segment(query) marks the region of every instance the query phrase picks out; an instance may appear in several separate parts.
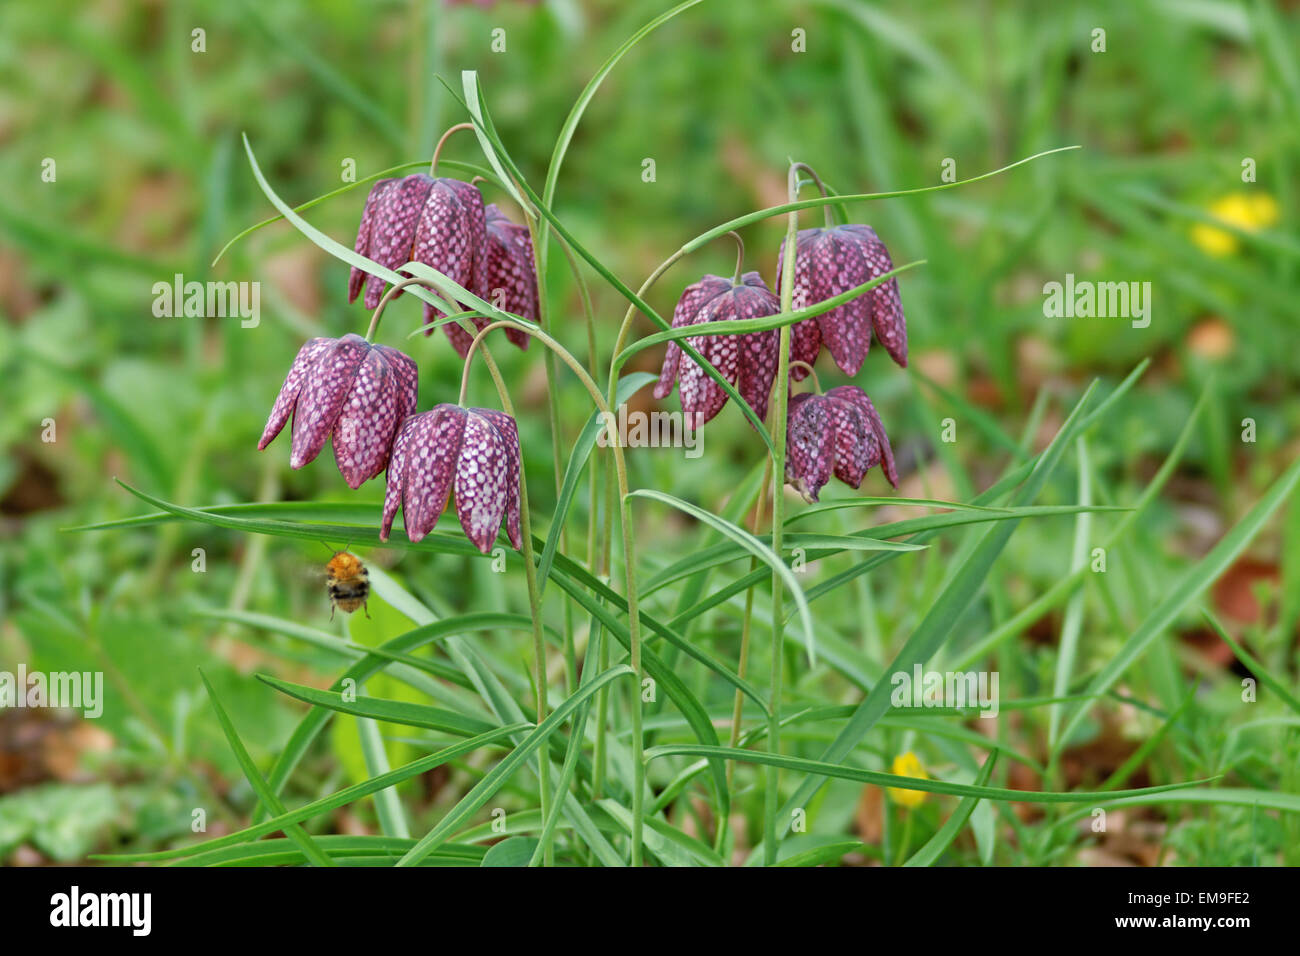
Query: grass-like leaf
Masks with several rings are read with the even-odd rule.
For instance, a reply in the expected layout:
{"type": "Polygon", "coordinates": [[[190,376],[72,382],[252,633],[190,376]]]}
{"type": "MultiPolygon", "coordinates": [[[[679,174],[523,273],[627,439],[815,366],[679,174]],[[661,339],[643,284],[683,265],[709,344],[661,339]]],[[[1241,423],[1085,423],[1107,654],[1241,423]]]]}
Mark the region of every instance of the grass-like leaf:
{"type": "MultiPolygon", "coordinates": [[[[927,867],[933,865],[956,837],[974,810],[980,798],[973,796],[965,796],[941,828],[910,858],[903,865],[907,867],[927,867]]],[[[996,749],[989,753],[974,782],[975,786],[986,786],[996,763],[999,753],[996,749]]]]}
{"type": "Polygon", "coordinates": [[[779,575],[795,601],[803,628],[806,649],[810,665],[816,662],[815,635],[808,603],[802,588],[791,570],[780,556],[749,532],[700,507],[669,494],[652,489],[637,489],[629,492],[629,497],[641,497],[666,503],[710,526],[739,545],[752,555],[767,565],[779,575]]]}
{"type": "Polygon", "coordinates": [[[666,756],[692,756],[711,757],[774,766],[815,777],[843,779],[881,786],[1000,801],[1032,803],[1078,803],[1134,797],[1144,797],[1197,787],[1211,781],[1206,779],[1110,793],[1086,792],[1026,791],[969,784],[961,784],[927,778],[914,778],[827,762],[759,751],[684,744],[659,746],[646,751],[647,762],[666,756]]]}
{"type": "Polygon", "coordinates": [[[385,774],[351,786],[298,808],[275,816],[237,832],[182,848],[139,854],[117,854],[95,855],[92,859],[123,863],[148,862],[176,859],[247,842],[345,805],[425,772],[485,746],[500,744],[512,735],[533,727],[526,722],[506,726],[448,747],[408,763],[385,774]]]}
{"type": "Polygon", "coordinates": [[[617,665],[599,675],[564,701],[513,750],[504,758],[449,811],[438,824],[398,861],[398,866],[414,866],[447,839],[451,832],[480,808],[504,783],[559,727],[583,700],[619,677],[634,675],[634,671],[626,665],[617,665]]]}
{"type": "MultiPolygon", "coordinates": [[[[248,753],[205,673],[200,669],[199,673],[221,728],[233,753],[251,787],[274,815],[284,815],[285,809],[270,788],[248,753]]],[[[331,866],[334,862],[315,843],[310,835],[298,823],[285,826],[284,832],[308,861],[317,866],[331,866]]]]}

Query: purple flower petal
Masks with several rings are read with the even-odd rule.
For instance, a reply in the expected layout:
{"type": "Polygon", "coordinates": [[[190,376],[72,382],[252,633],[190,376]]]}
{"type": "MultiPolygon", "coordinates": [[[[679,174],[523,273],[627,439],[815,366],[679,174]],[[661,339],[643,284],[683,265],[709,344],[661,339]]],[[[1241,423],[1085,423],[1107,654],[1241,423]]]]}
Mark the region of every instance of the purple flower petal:
{"type": "Polygon", "coordinates": [[[398,417],[398,380],[382,353],[371,347],[357,370],[353,383],[333,428],[332,441],[337,466],[349,487],[355,490],[366,481],[380,474],[386,466],[398,417]]]}
{"type": "MultiPolygon", "coordinates": [[[[372,187],[367,197],[359,225],[354,251],[363,256],[369,255],[375,211],[379,200],[395,180],[390,178],[377,181],[372,187]]],[[[350,270],[348,303],[354,302],[360,292],[368,274],[354,265],[350,270]]]]}
{"type": "Polygon", "coordinates": [[[303,383],[319,355],[336,340],[318,337],[310,340],[301,347],[294,360],[277,397],[258,445],[258,450],[264,450],[281,430],[296,406],[303,383]]]}
{"type": "Polygon", "coordinates": [[[406,420],[412,432],[404,464],[405,477],[402,506],[408,538],[417,543],[435,527],[439,517],[445,509],[456,473],[468,419],[466,410],[456,405],[442,404],[431,411],[406,420]]]}
{"type": "MultiPolygon", "coordinates": [[[[434,183],[420,217],[412,259],[430,266],[471,292],[481,287],[483,274],[483,250],[486,240],[482,199],[477,187],[453,179],[439,178],[434,183]]],[[[448,324],[445,329],[463,359],[472,339],[456,325],[448,324]]],[[[424,315],[426,324],[431,323],[444,314],[425,302],[424,315]]],[[[452,302],[463,311],[468,307],[465,303],[452,302]]],[[[482,319],[475,319],[479,328],[486,324],[482,319]]]]}
{"type": "MultiPolygon", "coordinates": [[[[370,243],[370,258],[386,268],[395,270],[413,259],[412,251],[416,238],[417,225],[435,180],[425,174],[415,174],[396,181],[377,199],[373,215],[370,243]]],[[[386,281],[371,274],[367,283],[364,303],[366,308],[373,309],[378,307],[386,281]]]]}
{"type": "MultiPolygon", "coordinates": [[[[874,277],[858,243],[832,229],[809,238],[805,258],[811,271],[808,289],[810,302],[820,302],[869,281],[874,277]]],[[[848,375],[856,375],[867,355],[871,339],[870,311],[873,303],[868,292],[821,314],[818,318],[822,338],[837,366],[848,375]]]]}
{"type": "Polygon", "coordinates": [[[307,373],[294,410],[290,463],[292,468],[298,469],[315,459],[326,442],[347,399],[358,369],[371,348],[360,336],[350,334],[340,339],[330,341],[328,347],[322,350],[307,373]]]}
{"type": "MultiPolygon", "coordinates": [[[[778,329],[737,335],[741,349],[741,358],[735,384],[741,396],[753,409],[760,421],[766,417],[769,399],[778,364],[780,334],[778,329]]],[[[757,272],[749,272],[743,278],[744,284],[734,290],[732,297],[734,305],[730,319],[753,319],[777,314],[780,310],[779,300],[768,290],[757,272]]]]}
{"type": "Polygon", "coordinates": [[[521,514],[520,498],[522,491],[520,484],[521,458],[516,420],[499,410],[476,408],[470,411],[486,419],[495,427],[504,445],[506,458],[506,487],[507,495],[506,522],[507,534],[512,545],[516,550],[520,549],[522,541],[520,528],[521,514]]]}
{"type": "Polygon", "coordinates": [[[381,541],[388,540],[397,510],[402,503],[405,490],[407,471],[406,467],[407,451],[411,438],[424,427],[417,417],[409,417],[399,424],[396,438],[387,468],[386,487],[380,534],[381,541]]]}
{"type": "MultiPolygon", "coordinates": [[[[482,287],[476,291],[478,295],[498,308],[537,322],[540,314],[532,243],[528,228],[511,222],[495,204],[489,204],[485,212],[486,242],[483,250],[484,270],[482,287]]],[[[506,337],[520,348],[527,349],[529,336],[519,329],[506,328],[506,337]]]]}
{"type": "Polygon", "coordinates": [[[459,459],[456,463],[455,486],[457,516],[465,533],[482,553],[489,553],[499,531],[508,501],[509,456],[505,442],[491,422],[475,412],[468,412],[466,418],[459,459]]]}
{"type": "Polygon", "coordinates": [[[835,458],[834,473],[837,478],[855,489],[859,488],[866,472],[880,460],[879,446],[874,434],[870,429],[861,410],[855,404],[828,396],[827,404],[831,415],[831,427],[835,437],[835,458]]]}
{"type": "Polygon", "coordinates": [[[831,431],[831,415],[826,398],[809,393],[800,393],[790,398],[787,421],[785,480],[808,502],[818,501],[820,488],[831,478],[836,443],[831,431]]]}
{"type": "Polygon", "coordinates": [[[830,389],[826,394],[829,397],[849,402],[857,406],[862,413],[866,424],[877,440],[881,457],[882,469],[892,486],[897,488],[899,481],[891,445],[879,415],[868,396],[859,387],[846,385],[830,389]]]}
{"type": "Polygon", "coordinates": [[[418,368],[414,360],[397,349],[384,345],[375,345],[374,349],[381,353],[396,378],[397,416],[397,427],[416,410],[418,399],[418,368]]]}

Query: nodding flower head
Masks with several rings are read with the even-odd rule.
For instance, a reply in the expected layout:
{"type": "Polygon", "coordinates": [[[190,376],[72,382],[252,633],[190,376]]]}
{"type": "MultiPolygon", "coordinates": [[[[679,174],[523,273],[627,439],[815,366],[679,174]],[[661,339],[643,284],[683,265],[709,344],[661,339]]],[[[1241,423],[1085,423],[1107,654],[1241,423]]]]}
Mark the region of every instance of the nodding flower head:
{"type": "Polygon", "coordinates": [[[385,469],[399,424],[415,410],[417,399],[417,366],[406,354],[385,345],[373,345],[354,333],[339,339],[313,338],[301,347],[284,381],[257,447],[262,450],[278,435],[292,414],[291,467],[298,469],[315,459],[331,435],[337,467],[353,490],[385,469]]]}
{"type": "MultiPolygon", "coordinates": [[[[417,261],[432,267],[471,292],[483,287],[485,219],[481,194],[476,186],[450,178],[434,178],[424,173],[376,182],[367,199],[359,225],[355,251],[394,271],[409,262],[417,261]]],[[[350,273],[349,302],[354,301],[365,283],[364,305],[371,310],[378,307],[386,282],[354,267],[350,273]]],[[[443,315],[434,306],[423,304],[426,324],[443,315]]]]}
{"type": "MultiPolygon", "coordinates": [[[[907,333],[896,277],[889,279],[876,287],[828,311],[793,325],[791,336],[791,360],[814,364],[824,341],[838,367],[851,377],[857,373],[868,353],[872,331],[898,365],[907,366],[907,333]]],[[[796,307],[806,308],[850,290],[894,269],[889,253],[871,226],[851,224],[839,226],[801,230],[797,235],[794,287],[796,307]]],[[[803,368],[795,368],[791,376],[799,381],[807,374],[803,368]]],[[[783,244],[778,257],[778,276],[785,249],[783,244]]]]}
{"type": "Polygon", "coordinates": [[[428,412],[407,418],[400,429],[389,466],[380,537],[387,541],[399,505],[408,538],[417,543],[434,528],[454,486],[456,511],[464,532],[482,553],[489,553],[504,519],[510,543],[516,550],[520,548],[520,452],[516,420],[501,411],[442,403],[428,412]]]}
{"type": "MultiPolygon", "coordinates": [[[[540,314],[533,248],[528,227],[511,222],[494,203],[486,208],[486,242],[483,250],[485,259],[482,288],[473,290],[484,300],[505,311],[536,322],[540,314]]],[[[448,324],[448,333],[463,358],[472,341],[464,330],[448,324]]],[[[519,329],[505,328],[507,338],[521,349],[528,348],[529,336],[519,329]]],[[[474,321],[480,329],[486,326],[486,320],[476,316],[474,321]]]]}
{"type": "Polygon", "coordinates": [[[842,386],[830,389],[825,395],[801,393],[790,398],[787,423],[787,452],[785,480],[809,502],[819,501],[819,491],[829,480],[832,474],[855,489],[859,487],[867,471],[878,463],[894,488],[898,483],[892,450],[880,418],[867,395],[857,386],[842,386]]]}
{"type": "MultiPolygon", "coordinates": [[[[760,419],[764,418],[778,362],[779,333],[775,330],[738,334],[688,337],[687,341],[731,383],[760,419]]],[[[780,312],[780,302],[765,285],[757,272],[748,272],[736,286],[729,279],[709,274],[685,290],[675,309],[672,324],[674,328],[725,320],[759,318],[780,312]]],[[[661,375],[654,392],[656,398],[664,399],[678,383],[687,428],[697,427],[715,417],[727,401],[727,393],[692,359],[682,366],[682,349],[674,342],[669,342],[661,375]]]]}

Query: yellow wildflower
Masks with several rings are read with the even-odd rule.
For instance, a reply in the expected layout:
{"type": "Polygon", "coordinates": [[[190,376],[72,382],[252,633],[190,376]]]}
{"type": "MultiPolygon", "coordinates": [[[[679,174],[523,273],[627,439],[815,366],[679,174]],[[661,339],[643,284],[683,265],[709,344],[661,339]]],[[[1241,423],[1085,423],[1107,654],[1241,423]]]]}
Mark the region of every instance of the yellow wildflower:
{"type": "MultiPolygon", "coordinates": [[[[909,751],[895,757],[892,764],[891,772],[896,775],[925,779],[929,778],[918,758],[913,752],[909,751]]],[[[890,787],[888,791],[892,801],[910,809],[920,806],[925,800],[928,792],[890,787]]]]}
{"type": "MultiPolygon", "coordinates": [[[[1278,220],[1278,208],[1275,199],[1266,193],[1233,193],[1220,198],[1209,207],[1209,213],[1216,218],[1249,232],[1254,232],[1273,226],[1278,220]]],[[[1206,223],[1196,223],[1192,230],[1192,238],[1205,252],[1213,256],[1225,256],[1235,253],[1240,245],[1236,235],[1206,223]]]]}

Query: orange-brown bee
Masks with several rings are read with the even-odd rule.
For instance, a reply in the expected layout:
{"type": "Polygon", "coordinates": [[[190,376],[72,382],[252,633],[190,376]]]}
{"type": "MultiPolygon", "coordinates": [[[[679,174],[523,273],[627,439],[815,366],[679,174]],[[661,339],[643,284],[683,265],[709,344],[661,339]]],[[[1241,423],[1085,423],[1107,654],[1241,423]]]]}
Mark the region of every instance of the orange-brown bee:
{"type": "MultiPolygon", "coordinates": [[[[361,561],[354,555],[344,550],[334,554],[326,565],[327,589],[331,603],[331,621],[336,607],[347,613],[351,613],[360,607],[365,607],[370,589],[367,570],[361,561]]],[[[366,609],[366,616],[370,617],[366,609]]]]}

